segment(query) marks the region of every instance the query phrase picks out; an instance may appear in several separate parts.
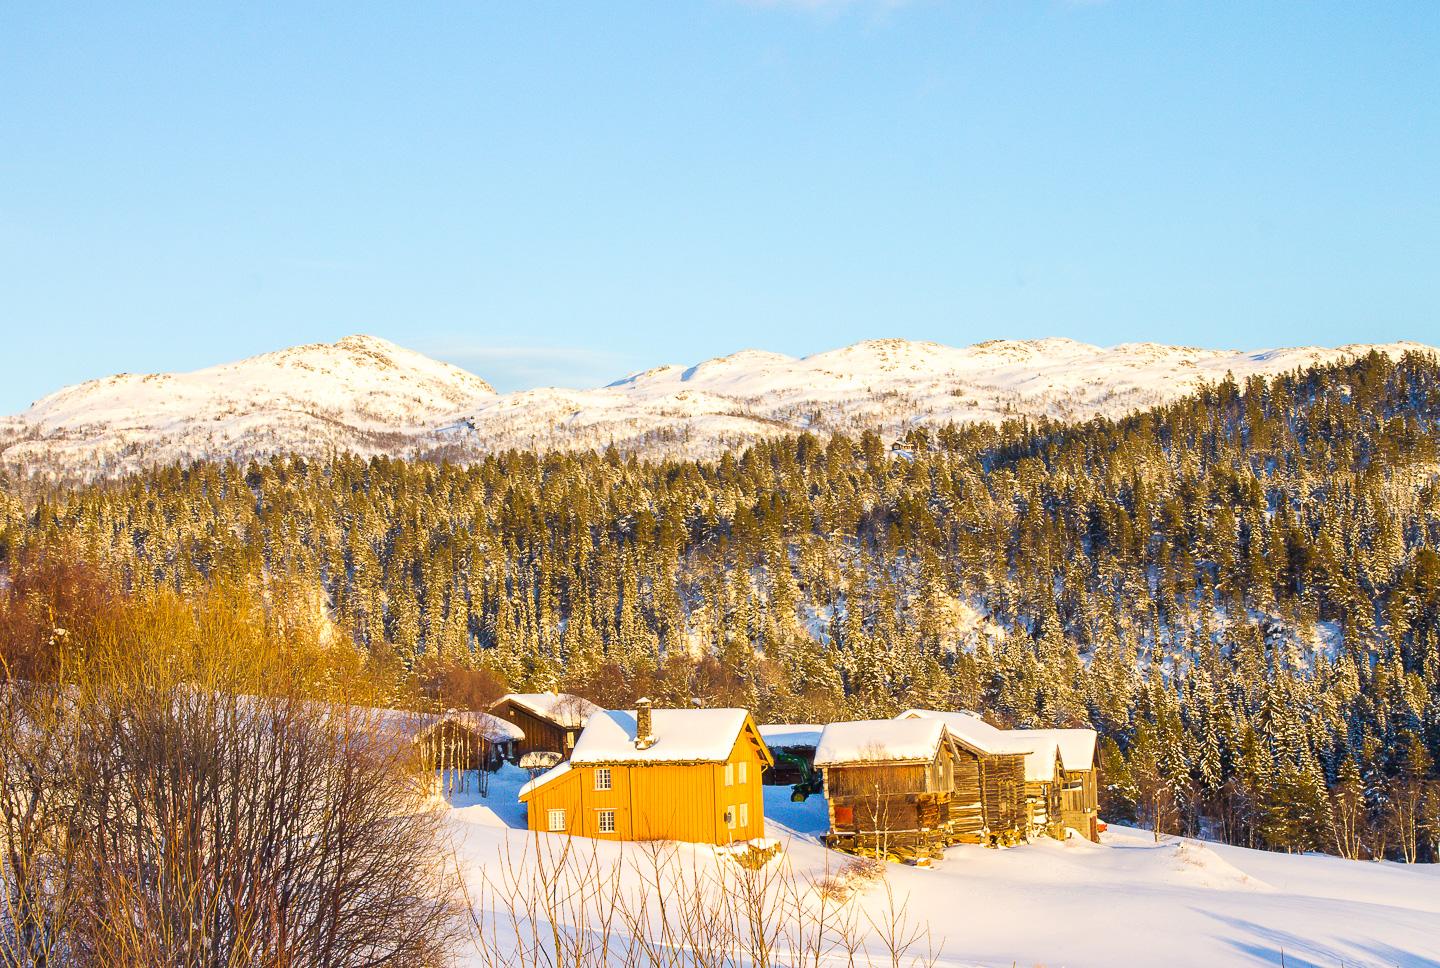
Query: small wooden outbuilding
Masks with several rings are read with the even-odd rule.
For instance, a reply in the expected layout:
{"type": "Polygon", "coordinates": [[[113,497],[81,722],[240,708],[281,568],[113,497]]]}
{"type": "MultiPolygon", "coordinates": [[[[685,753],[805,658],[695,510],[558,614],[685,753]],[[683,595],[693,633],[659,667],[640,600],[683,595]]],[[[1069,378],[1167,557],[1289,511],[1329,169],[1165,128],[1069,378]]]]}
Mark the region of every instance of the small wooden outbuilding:
{"type": "Polygon", "coordinates": [[[976,761],[976,779],[984,827],[983,841],[993,843],[1015,843],[1027,834],[1030,814],[1026,793],[1026,759],[1029,749],[1004,731],[992,726],[973,714],[920,709],[910,709],[896,717],[897,721],[928,720],[940,723],[955,742],[972,753],[976,761]]]}
{"type": "Polygon", "coordinates": [[[526,806],[530,830],[618,840],[669,840],[727,845],[764,837],[764,816],[761,776],[774,762],[749,713],[742,709],[654,709],[643,699],[634,711],[603,711],[591,716],[577,740],[569,760],[522,786],[518,797],[526,806]]]}
{"type": "Polygon", "coordinates": [[[532,752],[554,752],[569,756],[581,731],[593,715],[603,711],[601,707],[581,697],[565,693],[546,692],[523,694],[507,694],[490,707],[491,713],[517,726],[525,735],[518,745],[517,756],[532,752]]]}
{"type": "Polygon", "coordinates": [[[976,812],[952,808],[955,794],[956,750],[940,722],[927,720],[901,721],[872,720],[830,724],[823,730],[814,763],[822,773],[830,820],[827,844],[838,849],[881,853],[936,850],[956,840],[957,825],[982,826],[972,821],[976,812]]]}
{"type": "Polygon", "coordinates": [[[525,738],[523,731],[514,724],[485,712],[465,710],[451,710],[430,720],[416,734],[415,741],[422,750],[432,768],[438,770],[495,770],[506,760],[513,760],[525,738]]]}
{"type": "Polygon", "coordinates": [[[1062,840],[1071,828],[1091,840],[1098,840],[1098,778],[1095,759],[1096,733],[1090,729],[1035,729],[1007,730],[992,726],[974,712],[912,709],[900,714],[901,719],[926,718],[942,722],[953,737],[991,754],[1020,754],[1022,761],[1023,817],[1022,828],[1028,834],[1044,833],[1062,840]]]}
{"type": "Polygon", "coordinates": [[[1011,731],[1023,741],[1033,742],[1038,754],[1043,755],[1053,767],[1044,771],[1047,775],[1044,785],[1046,806],[1044,828],[1052,835],[1062,840],[1070,829],[1093,841],[1099,841],[1097,735],[1095,729],[1067,729],[1019,730],[1011,731]]]}

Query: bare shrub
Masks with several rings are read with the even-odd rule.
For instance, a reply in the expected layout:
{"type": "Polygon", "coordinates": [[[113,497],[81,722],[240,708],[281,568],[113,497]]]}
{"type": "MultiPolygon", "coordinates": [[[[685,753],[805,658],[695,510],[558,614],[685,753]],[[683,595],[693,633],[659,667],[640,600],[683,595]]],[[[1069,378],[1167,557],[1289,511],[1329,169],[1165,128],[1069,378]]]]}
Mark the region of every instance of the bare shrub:
{"type": "Polygon", "coordinates": [[[278,968],[442,965],[460,926],[454,870],[447,864],[440,809],[431,800],[407,735],[389,734],[385,716],[316,692],[336,666],[304,641],[293,641],[254,605],[214,600],[195,611],[167,599],[125,605],[82,641],[54,651],[54,679],[0,679],[0,901],[0,966],[235,968],[254,965],[278,968]]]}
{"type": "Polygon", "coordinates": [[[845,862],[838,871],[824,876],[817,884],[817,889],[838,900],[843,902],[877,882],[884,879],[887,871],[885,861],[872,857],[853,857],[845,862]]]}

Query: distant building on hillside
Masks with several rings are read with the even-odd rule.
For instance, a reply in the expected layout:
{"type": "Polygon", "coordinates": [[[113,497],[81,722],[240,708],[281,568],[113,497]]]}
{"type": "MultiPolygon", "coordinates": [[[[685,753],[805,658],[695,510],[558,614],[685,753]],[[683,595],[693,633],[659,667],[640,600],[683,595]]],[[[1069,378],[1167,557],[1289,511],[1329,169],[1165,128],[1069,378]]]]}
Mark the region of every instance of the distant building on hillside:
{"type": "Polygon", "coordinates": [[[555,752],[568,757],[575,745],[579,734],[591,716],[603,711],[601,707],[581,697],[565,693],[548,692],[525,694],[507,694],[490,707],[491,713],[519,727],[525,736],[517,745],[517,755],[535,752],[555,752]]]}
{"type": "Polygon", "coordinates": [[[641,700],[634,711],[601,711],[591,716],[575,744],[570,759],[526,784],[520,791],[531,830],[619,840],[670,840],[724,845],[763,837],[764,822],[761,773],[774,762],[750,715],[743,709],[652,709],[648,700],[641,700]]]}

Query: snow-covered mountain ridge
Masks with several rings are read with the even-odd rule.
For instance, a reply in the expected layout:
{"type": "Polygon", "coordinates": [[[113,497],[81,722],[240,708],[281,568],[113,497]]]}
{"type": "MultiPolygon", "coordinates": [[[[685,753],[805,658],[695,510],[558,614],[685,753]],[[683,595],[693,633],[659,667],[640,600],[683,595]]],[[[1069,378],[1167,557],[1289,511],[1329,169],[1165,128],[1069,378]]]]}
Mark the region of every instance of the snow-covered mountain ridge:
{"type": "Polygon", "coordinates": [[[872,340],[802,358],[751,349],[688,367],[673,365],[649,369],[594,390],[544,388],[492,397],[450,428],[456,440],[473,447],[593,448],[613,443],[623,451],[709,456],[758,438],[807,430],[823,433],[874,428],[893,436],[912,424],[999,420],[1020,415],[1078,421],[1096,415],[1117,416],[1183,396],[1230,373],[1239,381],[1253,375],[1272,375],[1378,351],[1397,357],[1408,351],[1437,352],[1421,343],[1354,344],[1337,348],[1312,347],[1244,352],[1136,343],[1103,348],[1061,338],[1022,341],[994,340],[962,348],[896,339],[872,340]]]}
{"type": "Polygon", "coordinates": [[[200,458],[244,458],[291,452],[315,457],[346,449],[361,453],[442,453],[460,460],[507,448],[578,449],[610,446],[641,454],[707,457],[757,439],[805,430],[821,433],[875,428],[890,437],[917,423],[996,421],[1019,415],[1074,419],[1122,414],[1181,396],[1210,381],[1280,373],[1377,351],[1396,357],[1408,351],[1435,353],[1434,347],[1409,342],[1235,352],[1137,342],[1104,348],[1065,339],[994,340],[963,348],[897,339],[871,340],[802,358],[752,349],[689,366],[659,366],[593,389],[542,388],[499,395],[480,377],[375,337],[351,336],[332,344],[305,345],[188,373],[113,376],[62,389],[0,424],[0,453],[7,465],[85,477],[122,473],[145,465],[200,458]]]}
{"type": "Polygon", "coordinates": [[[308,344],[187,373],[121,374],[68,387],[39,400],[26,411],[0,424],[4,462],[90,476],[125,472],[145,464],[209,457],[256,456],[284,452],[318,455],[338,451],[373,452],[407,448],[445,418],[495,396],[495,390],[478,376],[375,337],[356,335],[331,344],[308,344]]]}

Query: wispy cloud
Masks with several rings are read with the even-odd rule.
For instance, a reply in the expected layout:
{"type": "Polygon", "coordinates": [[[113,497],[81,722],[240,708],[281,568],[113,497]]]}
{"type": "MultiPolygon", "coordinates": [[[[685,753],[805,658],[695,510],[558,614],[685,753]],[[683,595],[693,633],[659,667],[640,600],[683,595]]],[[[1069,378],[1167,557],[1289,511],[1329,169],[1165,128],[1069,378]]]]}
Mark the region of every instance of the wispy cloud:
{"type": "Polygon", "coordinates": [[[908,5],[912,0],[738,0],[742,5],[759,8],[794,9],[816,12],[835,12],[846,8],[859,7],[881,8],[888,10],[908,5]]]}
{"type": "Polygon", "coordinates": [[[614,351],[580,346],[525,346],[484,344],[461,338],[439,338],[418,342],[416,350],[465,368],[487,380],[503,392],[540,386],[592,387],[611,382],[628,372],[626,357],[614,351]]]}

